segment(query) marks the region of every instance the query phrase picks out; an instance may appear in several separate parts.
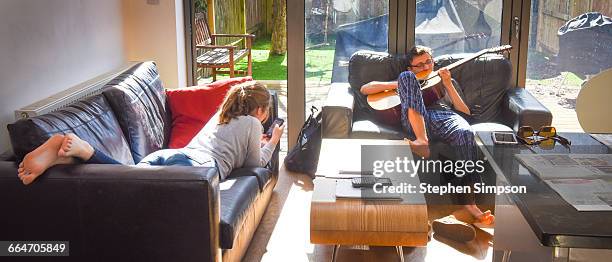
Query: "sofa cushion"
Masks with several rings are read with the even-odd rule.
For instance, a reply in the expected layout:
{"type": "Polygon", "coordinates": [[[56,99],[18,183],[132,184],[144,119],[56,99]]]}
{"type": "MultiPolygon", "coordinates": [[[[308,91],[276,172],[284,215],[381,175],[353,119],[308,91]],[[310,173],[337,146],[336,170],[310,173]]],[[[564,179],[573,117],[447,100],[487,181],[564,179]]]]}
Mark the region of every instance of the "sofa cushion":
{"type": "Polygon", "coordinates": [[[231,78],[214,82],[213,83],[194,87],[166,90],[167,99],[172,113],[172,129],[168,146],[170,148],[181,148],[186,146],[216,112],[223,101],[227,92],[233,85],[251,80],[253,79],[249,76],[245,77],[231,78]]]}
{"type": "Polygon", "coordinates": [[[271,170],[267,168],[259,167],[255,168],[251,167],[252,168],[240,168],[232,170],[232,171],[228,177],[229,179],[247,176],[252,176],[257,178],[259,186],[260,191],[263,191],[264,188],[268,182],[269,182],[272,177],[272,172],[271,170]]]}
{"type": "Polygon", "coordinates": [[[173,149],[185,147],[193,138],[203,127],[206,123],[205,121],[188,117],[182,117],[178,120],[173,120],[172,129],[169,142],[167,147],[173,149]]]}
{"type": "Polygon", "coordinates": [[[220,216],[220,244],[222,249],[231,249],[233,246],[233,242],[237,234],[240,232],[243,221],[246,217],[249,208],[258,195],[258,182],[256,177],[252,176],[245,176],[241,177],[228,179],[221,183],[220,184],[221,209],[220,216]]]}
{"type": "Polygon", "coordinates": [[[393,56],[387,53],[362,50],[354,53],[351,57],[349,63],[349,82],[354,95],[356,104],[354,114],[357,119],[367,118],[371,114],[373,109],[367,103],[367,97],[360,92],[360,87],[372,81],[389,81],[396,80],[400,73],[406,70],[408,65],[406,57],[400,56],[393,56]]]}
{"type": "Polygon", "coordinates": [[[382,124],[368,120],[354,121],[350,138],[359,139],[383,139],[402,140],[403,138],[407,138],[407,133],[403,131],[401,127],[397,126],[393,126],[382,124]]]}
{"type": "MultiPolygon", "coordinates": [[[[510,62],[504,56],[495,54],[486,54],[457,68],[452,71],[452,75],[459,83],[463,91],[465,102],[470,109],[472,118],[475,123],[490,122],[500,122],[502,118],[502,109],[503,103],[506,98],[506,91],[511,87],[510,82],[512,74],[512,70],[510,62]]],[[[472,54],[455,54],[451,55],[446,55],[435,58],[436,64],[436,68],[442,67],[466,57],[472,54]]]]}
{"type": "Polygon", "coordinates": [[[61,134],[73,133],[89,143],[95,148],[118,161],[124,164],[134,164],[133,159],[127,142],[112,110],[103,95],[96,95],[75,103],[69,106],[53,112],[39,116],[20,120],[12,124],[8,125],[13,150],[20,161],[27,154],[42,144],[54,134],[63,133],[61,134]]]}
{"type": "Polygon", "coordinates": [[[513,131],[510,127],[509,127],[505,125],[497,123],[492,123],[488,122],[490,123],[482,123],[476,124],[471,126],[473,132],[492,131],[514,132],[513,131]]]}
{"type": "Polygon", "coordinates": [[[164,147],[170,130],[170,113],[166,109],[166,95],[156,67],[155,63],[151,62],[143,62],[134,66],[109,82],[104,89],[103,93],[113,110],[126,138],[131,150],[134,162],[138,162],[147,155],[164,147]]]}

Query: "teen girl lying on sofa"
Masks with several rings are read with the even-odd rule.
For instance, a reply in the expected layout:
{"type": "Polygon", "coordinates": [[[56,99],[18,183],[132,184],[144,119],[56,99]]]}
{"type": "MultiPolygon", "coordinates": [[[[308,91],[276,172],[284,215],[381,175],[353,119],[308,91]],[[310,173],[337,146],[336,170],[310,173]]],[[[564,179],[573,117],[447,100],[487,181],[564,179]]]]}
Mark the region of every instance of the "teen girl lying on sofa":
{"type": "MultiPolygon", "coordinates": [[[[284,125],[273,127],[272,137],[268,138],[263,135],[263,128],[261,123],[267,121],[270,103],[270,94],[264,85],[251,81],[232,87],[226,96],[220,110],[202,129],[191,141],[186,147],[179,149],[166,149],[157,151],[144,158],[138,165],[187,166],[217,166],[220,173],[221,179],[225,179],[234,168],[247,167],[263,167],[268,163],[284,129],[284,125]]],[[[25,156],[18,169],[18,176],[25,185],[29,184],[51,167],[58,164],[82,163],[93,164],[121,164],[94,148],[90,144],[73,134],[56,134],[50,138],[43,144],[25,156]]]]}

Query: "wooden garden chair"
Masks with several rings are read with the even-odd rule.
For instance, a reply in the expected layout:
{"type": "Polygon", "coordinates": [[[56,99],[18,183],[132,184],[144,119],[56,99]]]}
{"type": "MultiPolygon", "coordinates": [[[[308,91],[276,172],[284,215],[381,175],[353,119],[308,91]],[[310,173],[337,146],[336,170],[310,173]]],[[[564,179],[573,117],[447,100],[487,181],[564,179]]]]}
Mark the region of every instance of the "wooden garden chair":
{"type": "Polygon", "coordinates": [[[209,27],[205,18],[199,18],[195,20],[196,54],[197,54],[196,63],[198,68],[211,68],[212,72],[213,81],[216,81],[216,74],[229,74],[231,79],[237,74],[252,75],[252,54],[251,56],[252,43],[255,36],[251,34],[210,34],[209,27]],[[247,71],[235,70],[236,63],[245,57],[248,57],[247,71]],[[217,38],[231,38],[231,37],[240,39],[227,45],[217,45],[217,38]],[[228,68],[228,70],[218,70],[221,68],[228,68]]]}

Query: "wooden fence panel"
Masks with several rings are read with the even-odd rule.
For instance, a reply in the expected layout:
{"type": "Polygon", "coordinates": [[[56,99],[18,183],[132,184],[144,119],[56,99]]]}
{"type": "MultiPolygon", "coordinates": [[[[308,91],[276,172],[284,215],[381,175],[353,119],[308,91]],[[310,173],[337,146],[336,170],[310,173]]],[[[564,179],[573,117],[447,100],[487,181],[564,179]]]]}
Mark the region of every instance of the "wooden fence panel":
{"type": "Polygon", "coordinates": [[[265,18],[264,20],[265,12],[265,8],[266,0],[246,0],[246,24],[247,32],[254,33],[262,29],[265,25],[265,18]]]}
{"type": "Polygon", "coordinates": [[[592,7],[593,11],[601,12],[604,15],[610,17],[612,17],[612,1],[608,0],[594,0],[592,3],[592,7]]]}
{"type": "MultiPolygon", "coordinates": [[[[215,32],[219,34],[242,34],[246,32],[245,9],[245,0],[215,0],[215,32]]],[[[233,41],[236,39],[219,39],[218,43],[223,44],[233,41]]]]}
{"type": "Polygon", "coordinates": [[[588,1],[582,0],[540,0],[538,9],[539,17],[538,25],[537,50],[553,54],[557,53],[559,49],[559,40],[556,32],[569,20],[584,13],[591,12],[600,12],[604,15],[608,16],[612,16],[612,2],[609,0],[592,0],[588,1]]]}
{"type": "Polygon", "coordinates": [[[230,34],[255,33],[255,31],[261,31],[265,34],[267,30],[266,16],[272,16],[271,12],[269,12],[267,7],[272,2],[267,0],[215,0],[215,24],[216,32],[230,34]]]}

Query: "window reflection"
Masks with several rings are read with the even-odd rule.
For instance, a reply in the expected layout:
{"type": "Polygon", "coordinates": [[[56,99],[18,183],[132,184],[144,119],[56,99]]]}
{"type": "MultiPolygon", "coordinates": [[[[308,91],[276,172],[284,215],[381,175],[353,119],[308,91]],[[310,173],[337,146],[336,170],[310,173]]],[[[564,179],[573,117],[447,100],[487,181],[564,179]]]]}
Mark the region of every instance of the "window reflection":
{"type": "Polygon", "coordinates": [[[424,45],[433,48],[435,56],[445,54],[478,52],[483,49],[499,45],[500,41],[502,0],[423,0],[417,1],[416,12],[415,44],[420,45],[424,45]]]}
{"type": "Polygon", "coordinates": [[[575,112],[576,104],[576,99],[585,81],[600,72],[612,67],[612,50],[609,45],[612,41],[612,7],[607,0],[580,1],[570,0],[532,0],[530,26],[529,44],[526,74],[526,87],[541,102],[553,112],[553,124],[561,131],[582,131],[575,112]]]}
{"type": "Polygon", "coordinates": [[[310,108],[311,105],[320,106],[328,90],[327,85],[333,82],[348,82],[348,62],[351,55],[358,50],[388,51],[388,19],[389,5],[388,0],[305,0],[305,49],[306,108],[310,108]]]}

